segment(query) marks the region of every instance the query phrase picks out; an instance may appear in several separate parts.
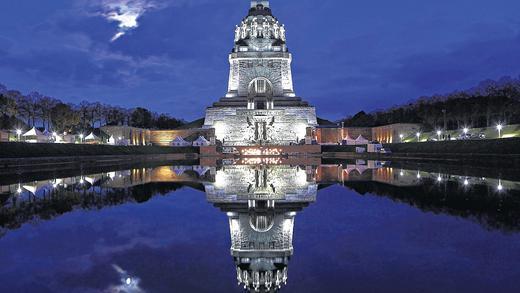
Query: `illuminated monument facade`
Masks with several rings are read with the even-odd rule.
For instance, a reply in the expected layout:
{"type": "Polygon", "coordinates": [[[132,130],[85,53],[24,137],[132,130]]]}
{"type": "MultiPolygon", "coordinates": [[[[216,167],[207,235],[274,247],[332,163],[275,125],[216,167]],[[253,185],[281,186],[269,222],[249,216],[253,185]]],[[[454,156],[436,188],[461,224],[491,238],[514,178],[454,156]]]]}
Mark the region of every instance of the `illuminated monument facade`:
{"type": "Polygon", "coordinates": [[[285,27],[273,16],[270,8],[269,1],[251,1],[251,7],[248,14],[235,29],[234,48],[229,56],[230,68],[228,91],[226,95],[206,110],[206,114],[204,128],[215,128],[215,137],[227,146],[269,145],[288,145],[292,143],[298,143],[305,139],[307,127],[313,127],[317,125],[315,109],[296,95],[293,86],[291,67],[292,56],[287,49],[285,27]]]}
{"type": "Polygon", "coordinates": [[[314,176],[315,172],[295,166],[281,165],[235,165],[224,167],[216,172],[215,181],[204,183],[208,201],[228,214],[231,240],[231,252],[236,266],[237,282],[250,292],[276,292],[287,282],[289,261],[293,253],[293,230],[296,213],[316,201],[317,185],[314,176]]]}

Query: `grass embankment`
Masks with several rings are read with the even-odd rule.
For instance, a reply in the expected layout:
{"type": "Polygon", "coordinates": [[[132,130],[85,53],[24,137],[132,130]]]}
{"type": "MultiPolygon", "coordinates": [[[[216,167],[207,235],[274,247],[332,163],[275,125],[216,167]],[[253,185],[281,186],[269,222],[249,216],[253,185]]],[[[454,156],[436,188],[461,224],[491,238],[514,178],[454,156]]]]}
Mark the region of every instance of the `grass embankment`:
{"type": "MultiPolygon", "coordinates": [[[[405,143],[385,144],[384,148],[391,150],[393,154],[460,154],[469,155],[473,154],[498,155],[507,155],[520,154],[520,138],[511,138],[507,139],[477,140],[467,140],[447,141],[433,142],[405,143]]],[[[322,152],[355,152],[356,146],[346,146],[333,145],[329,146],[322,146],[322,152]]]]}
{"type": "Polygon", "coordinates": [[[99,145],[73,144],[55,144],[7,143],[0,143],[0,158],[23,158],[46,157],[82,156],[94,156],[117,155],[147,155],[166,154],[189,153],[198,153],[200,148],[194,147],[174,147],[152,146],[121,146],[99,145]]]}

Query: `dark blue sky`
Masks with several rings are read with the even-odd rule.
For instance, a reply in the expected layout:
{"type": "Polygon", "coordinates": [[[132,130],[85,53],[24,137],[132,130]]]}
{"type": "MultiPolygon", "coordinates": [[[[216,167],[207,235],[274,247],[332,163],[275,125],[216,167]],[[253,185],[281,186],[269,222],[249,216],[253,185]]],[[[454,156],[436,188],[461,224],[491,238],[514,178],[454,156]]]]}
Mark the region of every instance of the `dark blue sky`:
{"type": "MultiPolygon", "coordinates": [[[[234,27],[245,15],[249,6],[249,0],[52,0],[17,0],[0,3],[0,84],[27,92],[34,90],[71,102],[96,101],[128,107],[143,106],[190,120],[202,116],[206,106],[225,94],[227,88],[228,66],[227,55],[232,48],[234,27]],[[138,14],[137,25],[133,21],[138,14]]],[[[346,1],[342,0],[271,0],[271,6],[276,16],[286,25],[289,49],[293,52],[293,75],[296,93],[317,106],[318,116],[334,119],[363,110],[370,111],[403,103],[419,96],[468,88],[485,79],[497,79],[506,75],[517,77],[520,73],[520,2],[516,0],[439,0],[433,1],[399,0],[346,1]]]]}

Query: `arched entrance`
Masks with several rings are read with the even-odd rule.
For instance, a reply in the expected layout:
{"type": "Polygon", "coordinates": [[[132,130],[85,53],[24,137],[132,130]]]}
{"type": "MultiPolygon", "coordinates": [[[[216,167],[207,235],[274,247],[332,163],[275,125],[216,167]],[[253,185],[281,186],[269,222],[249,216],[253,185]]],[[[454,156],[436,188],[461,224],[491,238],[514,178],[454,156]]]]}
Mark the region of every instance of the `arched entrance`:
{"type": "Polygon", "coordinates": [[[268,79],[263,77],[259,77],[251,81],[248,88],[248,102],[247,109],[274,109],[273,94],[273,90],[272,83],[268,79]]]}

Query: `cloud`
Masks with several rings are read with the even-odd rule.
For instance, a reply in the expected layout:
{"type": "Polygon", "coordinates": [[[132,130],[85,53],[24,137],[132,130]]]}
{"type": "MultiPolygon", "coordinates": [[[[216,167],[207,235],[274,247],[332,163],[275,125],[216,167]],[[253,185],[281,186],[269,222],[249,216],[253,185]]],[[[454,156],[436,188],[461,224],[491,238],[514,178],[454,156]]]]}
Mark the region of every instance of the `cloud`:
{"type": "Polygon", "coordinates": [[[101,14],[105,19],[111,22],[118,22],[118,30],[111,39],[111,42],[116,41],[130,31],[137,28],[139,25],[138,19],[148,11],[153,9],[157,9],[165,6],[165,4],[158,4],[157,2],[149,0],[104,0],[101,4],[102,11],[101,14]]]}

